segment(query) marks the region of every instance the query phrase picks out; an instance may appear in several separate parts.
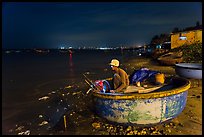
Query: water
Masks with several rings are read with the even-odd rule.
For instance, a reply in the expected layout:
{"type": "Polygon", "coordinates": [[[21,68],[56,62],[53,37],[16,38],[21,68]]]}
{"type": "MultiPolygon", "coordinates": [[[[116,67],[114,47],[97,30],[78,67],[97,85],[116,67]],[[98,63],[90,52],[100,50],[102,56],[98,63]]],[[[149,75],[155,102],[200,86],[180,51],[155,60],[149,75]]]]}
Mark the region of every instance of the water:
{"type": "Polygon", "coordinates": [[[39,102],[39,98],[46,95],[52,91],[56,91],[65,87],[73,84],[82,86],[80,90],[87,90],[87,86],[84,81],[83,73],[88,73],[90,78],[94,80],[95,79],[110,77],[112,74],[111,70],[108,64],[111,60],[111,59],[116,58],[120,60],[121,66],[126,61],[127,57],[135,55],[133,51],[125,51],[121,52],[120,50],[107,51],[97,50],[74,50],[72,54],[66,53],[62,53],[57,50],[52,50],[48,53],[37,53],[31,50],[23,50],[25,51],[17,52],[6,53],[3,50],[2,57],[2,120],[3,134],[17,134],[13,132],[22,122],[26,122],[31,121],[44,111],[46,104],[39,102]]]}

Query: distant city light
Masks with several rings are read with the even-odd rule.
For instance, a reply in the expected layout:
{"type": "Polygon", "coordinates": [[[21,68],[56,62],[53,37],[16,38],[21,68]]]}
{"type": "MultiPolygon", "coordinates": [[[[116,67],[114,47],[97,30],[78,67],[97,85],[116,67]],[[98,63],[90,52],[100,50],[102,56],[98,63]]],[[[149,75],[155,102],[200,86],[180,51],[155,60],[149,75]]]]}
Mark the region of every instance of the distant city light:
{"type": "Polygon", "coordinates": [[[98,48],[101,50],[106,50],[111,48],[103,47],[98,48]]]}

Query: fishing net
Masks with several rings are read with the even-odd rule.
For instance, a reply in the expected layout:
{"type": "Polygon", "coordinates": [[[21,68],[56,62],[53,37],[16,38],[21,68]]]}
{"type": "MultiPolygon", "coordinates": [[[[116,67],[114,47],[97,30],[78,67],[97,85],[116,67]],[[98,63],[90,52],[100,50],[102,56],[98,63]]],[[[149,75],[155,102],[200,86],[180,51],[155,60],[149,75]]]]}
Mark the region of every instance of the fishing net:
{"type": "Polygon", "coordinates": [[[95,86],[97,86],[97,87],[100,91],[101,92],[105,93],[109,92],[111,88],[110,89],[110,85],[108,81],[106,80],[99,80],[95,81],[95,86]]]}

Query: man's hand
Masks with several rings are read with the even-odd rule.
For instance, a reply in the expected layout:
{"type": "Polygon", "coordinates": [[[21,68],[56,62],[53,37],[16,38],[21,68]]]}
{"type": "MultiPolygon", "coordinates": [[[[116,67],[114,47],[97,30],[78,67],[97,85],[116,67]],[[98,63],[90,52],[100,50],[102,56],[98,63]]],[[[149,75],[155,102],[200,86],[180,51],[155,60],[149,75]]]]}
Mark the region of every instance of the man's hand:
{"type": "Polygon", "coordinates": [[[111,93],[115,93],[115,90],[110,90],[111,93]]]}

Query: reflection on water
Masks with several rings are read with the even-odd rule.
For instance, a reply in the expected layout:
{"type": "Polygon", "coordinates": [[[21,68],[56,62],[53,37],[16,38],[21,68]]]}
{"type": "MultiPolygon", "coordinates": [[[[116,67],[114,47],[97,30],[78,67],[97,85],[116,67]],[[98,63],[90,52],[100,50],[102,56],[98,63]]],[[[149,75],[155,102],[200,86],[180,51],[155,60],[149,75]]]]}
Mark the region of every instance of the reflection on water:
{"type": "Polygon", "coordinates": [[[70,52],[69,55],[69,63],[70,73],[73,74],[74,74],[73,65],[72,56],[72,52],[70,52]]]}

